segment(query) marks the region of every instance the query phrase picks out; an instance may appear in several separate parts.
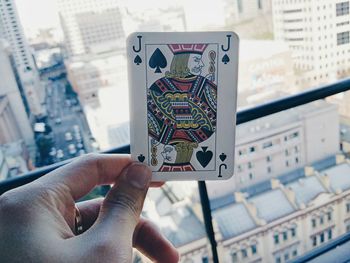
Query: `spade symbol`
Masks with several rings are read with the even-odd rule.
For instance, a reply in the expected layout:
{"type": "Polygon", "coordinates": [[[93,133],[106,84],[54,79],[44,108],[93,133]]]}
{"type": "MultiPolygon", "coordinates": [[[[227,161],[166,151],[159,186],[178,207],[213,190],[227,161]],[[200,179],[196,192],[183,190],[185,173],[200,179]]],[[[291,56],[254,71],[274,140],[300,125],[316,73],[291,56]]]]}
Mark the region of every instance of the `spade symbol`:
{"type": "Polygon", "coordinates": [[[224,162],[226,160],[227,156],[226,154],[222,153],[219,157],[222,162],[224,162]]]}
{"type": "Polygon", "coordinates": [[[210,151],[207,151],[208,147],[202,147],[202,151],[198,151],[196,154],[197,159],[204,169],[207,166],[211,160],[213,156],[213,152],[209,150],[210,151]]]}
{"type": "Polygon", "coordinates": [[[161,68],[164,69],[167,65],[167,61],[165,57],[159,48],[157,48],[154,52],[150,58],[149,62],[149,66],[153,69],[155,69],[155,73],[162,73],[161,68]]]}
{"type": "Polygon", "coordinates": [[[138,157],[138,159],[142,164],[144,162],[145,158],[146,157],[142,154],[141,153],[138,157]]]}
{"type": "Polygon", "coordinates": [[[142,59],[141,58],[139,55],[137,55],[134,60],[134,63],[138,65],[142,63],[142,59]]]}
{"type": "Polygon", "coordinates": [[[225,54],[222,59],[222,62],[225,64],[227,64],[230,60],[227,54],[225,54]]]}

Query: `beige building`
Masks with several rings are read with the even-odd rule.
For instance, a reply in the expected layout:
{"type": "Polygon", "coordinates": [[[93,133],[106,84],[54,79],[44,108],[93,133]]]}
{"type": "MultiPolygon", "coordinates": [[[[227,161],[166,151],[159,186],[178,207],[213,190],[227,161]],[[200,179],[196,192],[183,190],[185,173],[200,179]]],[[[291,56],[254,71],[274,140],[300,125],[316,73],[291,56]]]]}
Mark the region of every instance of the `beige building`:
{"type": "MultiPolygon", "coordinates": [[[[285,176],[267,181],[267,187],[254,194],[248,192],[235,192],[218,202],[211,200],[211,205],[218,252],[220,261],[225,263],[246,262],[270,262],[283,263],[305,253],[310,250],[349,231],[350,227],[350,160],[345,159],[344,155],[337,155],[322,161],[316,167],[306,166],[298,176],[291,177],[285,176]]],[[[177,248],[181,255],[181,263],[196,263],[211,262],[211,250],[204,230],[204,226],[199,205],[188,199],[174,204],[171,209],[164,215],[159,218],[147,213],[157,224],[165,235],[177,248]]]]}

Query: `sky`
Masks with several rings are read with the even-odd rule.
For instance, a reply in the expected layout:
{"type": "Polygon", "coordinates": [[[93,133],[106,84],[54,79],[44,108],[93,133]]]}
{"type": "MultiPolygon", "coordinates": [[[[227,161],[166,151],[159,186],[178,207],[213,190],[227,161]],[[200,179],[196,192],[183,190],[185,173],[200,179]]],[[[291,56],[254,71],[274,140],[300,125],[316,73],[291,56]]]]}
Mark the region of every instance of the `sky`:
{"type": "Polygon", "coordinates": [[[21,22],[26,33],[32,34],[40,28],[51,28],[49,27],[57,28],[60,26],[59,21],[59,17],[58,17],[56,0],[15,0],[21,21],[21,22]]]}
{"type": "MultiPolygon", "coordinates": [[[[35,36],[39,28],[56,28],[60,29],[60,25],[58,13],[57,0],[15,0],[23,27],[27,36],[35,36]]],[[[223,25],[224,23],[225,11],[222,4],[223,1],[216,1],[217,5],[215,9],[213,10],[212,0],[179,0],[175,3],[184,7],[186,14],[192,14],[186,17],[188,28],[193,31],[213,25],[223,25]],[[198,6],[200,6],[200,12],[198,12],[198,6]]],[[[128,0],[127,3],[128,7],[137,9],[146,10],[151,7],[157,7],[173,5],[175,1],[171,0],[162,0],[160,3],[159,0],[128,0]]]]}

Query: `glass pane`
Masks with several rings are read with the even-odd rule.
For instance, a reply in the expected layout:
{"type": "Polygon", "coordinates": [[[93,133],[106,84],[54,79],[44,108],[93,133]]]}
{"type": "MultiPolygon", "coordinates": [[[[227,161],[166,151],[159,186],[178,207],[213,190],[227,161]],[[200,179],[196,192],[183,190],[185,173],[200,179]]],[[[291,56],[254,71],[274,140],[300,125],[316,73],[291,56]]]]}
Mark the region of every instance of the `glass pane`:
{"type": "MultiPolygon", "coordinates": [[[[109,149],[129,143],[129,114],[125,38],[133,31],[194,31],[233,30],[240,36],[238,105],[241,109],[317,86],[330,83],[349,76],[349,1],[336,2],[329,0],[320,3],[316,1],[262,0],[173,1],[49,0],[0,0],[0,180],[18,176],[36,168],[78,156],[89,152],[109,149]]],[[[350,224],[344,217],[335,224],[338,210],[343,217],[350,212],[350,200],[345,199],[336,204],[324,206],[322,202],[332,194],[338,195],[347,190],[347,160],[350,150],[350,93],[341,93],[325,101],[320,101],[241,125],[237,128],[236,157],[236,173],[232,179],[225,183],[213,182],[208,184],[221,262],[240,262],[242,258],[263,260],[269,262],[285,262],[349,230],[350,224]],[[300,218],[292,216],[308,209],[312,210],[305,220],[308,232],[302,234],[300,218]],[[267,228],[271,228],[263,248],[260,236],[253,234],[267,228]],[[239,244],[235,238],[250,234],[239,244]],[[337,105],[337,109],[328,103],[337,105]]],[[[204,228],[196,185],[187,183],[168,184],[163,189],[152,190],[144,212],[164,223],[163,231],[180,250],[184,262],[206,262],[211,260],[209,245],[203,234],[204,228]],[[185,231],[177,231],[182,223],[193,228],[185,231]],[[192,234],[201,240],[185,239],[192,234]]],[[[107,189],[100,189],[95,195],[103,194],[107,189]]]]}

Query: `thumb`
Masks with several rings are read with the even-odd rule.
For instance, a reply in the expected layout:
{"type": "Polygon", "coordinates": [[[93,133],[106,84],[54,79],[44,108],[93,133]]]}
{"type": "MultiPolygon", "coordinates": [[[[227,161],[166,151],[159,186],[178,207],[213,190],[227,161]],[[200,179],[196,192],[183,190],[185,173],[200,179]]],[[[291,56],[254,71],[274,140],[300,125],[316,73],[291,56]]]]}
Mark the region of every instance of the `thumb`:
{"type": "Polygon", "coordinates": [[[96,227],[100,237],[106,241],[112,246],[121,251],[131,251],[133,234],[141,213],[145,197],[150,183],[151,175],[150,169],[145,165],[138,163],[134,163],[123,170],[122,174],[118,182],[108,193],[101,207],[100,213],[96,227]]]}

